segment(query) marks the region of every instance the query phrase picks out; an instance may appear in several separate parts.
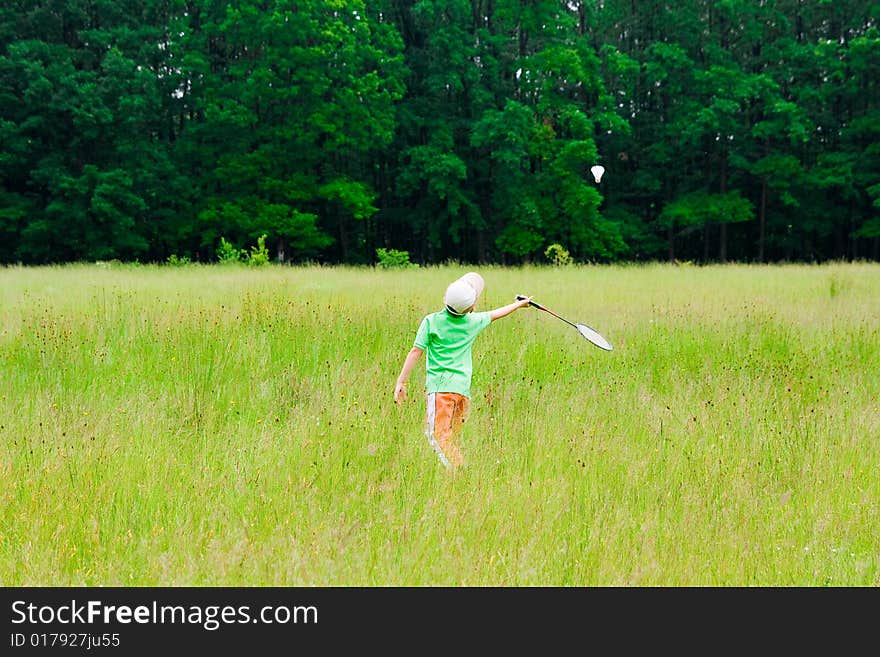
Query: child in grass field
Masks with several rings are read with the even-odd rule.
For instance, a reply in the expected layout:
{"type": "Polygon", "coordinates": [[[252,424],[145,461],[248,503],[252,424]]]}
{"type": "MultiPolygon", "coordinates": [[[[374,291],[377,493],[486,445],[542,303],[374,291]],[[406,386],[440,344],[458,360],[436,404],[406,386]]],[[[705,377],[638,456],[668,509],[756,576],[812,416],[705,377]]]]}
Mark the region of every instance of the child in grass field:
{"type": "Polygon", "coordinates": [[[472,371],[472,345],[476,337],[493,321],[504,317],[529,304],[531,297],[525,297],[491,311],[475,312],[474,308],[484,287],[484,280],[478,273],[470,272],[450,284],[444,295],[444,309],[425,316],[419,325],[413,345],[405,359],[394,389],[394,400],[399,406],[406,398],[406,383],[412,370],[423,354],[427,352],[426,365],[426,436],[444,466],[451,471],[464,464],[459,442],[461,429],[469,414],[472,371]]]}

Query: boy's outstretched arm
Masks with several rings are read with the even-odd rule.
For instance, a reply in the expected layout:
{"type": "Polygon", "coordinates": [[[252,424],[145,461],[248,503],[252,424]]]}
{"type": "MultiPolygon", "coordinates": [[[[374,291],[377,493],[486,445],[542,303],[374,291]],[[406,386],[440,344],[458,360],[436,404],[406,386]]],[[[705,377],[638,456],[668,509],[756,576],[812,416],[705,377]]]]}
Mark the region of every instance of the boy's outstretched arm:
{"type": "Polygon", "coordinates": [[[495,310],[490,311],[490,319],[493,321],[505,317],[518,309],[528,305],[531,300],[531,295],[518,300],[508,305],[494,309],[495,310]]]}
{"type": "Polygon", "coordinates": [[[399,404],[406,399],[406,383],[413,368],[420,358],[424,350],[414,346],[408,354],[405,360],[400,373],[397,379],[394,391],[394,401],[399,404]]]}

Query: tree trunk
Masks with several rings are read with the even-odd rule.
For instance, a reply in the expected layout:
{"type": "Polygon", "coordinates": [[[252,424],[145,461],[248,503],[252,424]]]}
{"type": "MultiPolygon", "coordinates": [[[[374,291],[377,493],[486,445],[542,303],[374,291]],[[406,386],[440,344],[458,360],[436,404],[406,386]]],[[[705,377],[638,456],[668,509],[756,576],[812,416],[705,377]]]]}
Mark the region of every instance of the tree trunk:
{"type": "Polygon", "coordinates": [[[280,237],[277,243],[277,257],[279,263],[284,263],[286,255],[286,240],[284,237],[280,237]]]}
{"type": "Polygon", "coordinates": [[[767,183],[766,179],[762,179],[761,195],[759,213],[759,229],[758,252],[758,259],[762,264],[765,260],[765,236],[766,214],[767,183]]]}
{"type": "Polygon", "coordinates": [[[341,259],[343,263],[348,263],[348,235],[345,226],[345,220],[341,212],[337,210],[336,214],[337,218],[340,251],[341,255],[341,259]]]}
{"type": "Polygon", "coordinates": [[[707,222],[703,228],[703,262],[707,264],[710,258],[709,250],[710,236],[710,229],[711,223],[707,222]]]}
{"type": "MultiPolygon", "coordinates": [[[[719,260],[724,264],[727,260],[727,222],[722,219],[720,227],[719,242],[719,260]]],[[[721,157],[720,164],[720,192],[723,196],[726,193],[727,159],[727,153],[723,152],[721,157]]]]}

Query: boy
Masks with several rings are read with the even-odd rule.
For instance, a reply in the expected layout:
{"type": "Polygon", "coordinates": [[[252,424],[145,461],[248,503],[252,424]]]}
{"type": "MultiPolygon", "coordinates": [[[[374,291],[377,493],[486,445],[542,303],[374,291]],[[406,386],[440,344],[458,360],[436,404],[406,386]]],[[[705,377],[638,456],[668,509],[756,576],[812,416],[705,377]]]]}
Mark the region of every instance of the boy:
{"type": "Polygon", "coordinates": [[[484,312],[472,312],[484,286],[483,277],[471,271],[449,285],[444,296],[444,310],[424,316],[418,329],[413,346],[407,356],[395,385],[394,401],[400,405],[406,398],[406,383],[413,368],[423,353],[427,352],[426,367],[427,419],[426,434],[431,445],[447,469],[454,469],[463,464],[463,458],[457,440],[470,409],[470,389],[472,374],[471,348],[475,337],[492,322],[528,305],[532,297],[525,297],[508,305],[484,312]]]}

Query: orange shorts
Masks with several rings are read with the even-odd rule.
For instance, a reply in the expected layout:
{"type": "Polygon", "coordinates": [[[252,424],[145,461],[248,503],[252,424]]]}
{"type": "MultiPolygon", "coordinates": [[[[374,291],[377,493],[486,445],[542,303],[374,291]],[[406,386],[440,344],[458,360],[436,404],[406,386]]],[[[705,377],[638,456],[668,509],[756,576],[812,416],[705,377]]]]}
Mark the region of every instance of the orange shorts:
{"type": "Polygon", "coordinates": [[[456,467],[463,464],[463,458],[458,442],[462,427],[467,418],[470,408],[470,400],[461,394],[448,392],[439,392],[427,394],[427,416],[426,435],[431,445],[444,465],[448,468],[456,467]]]}

